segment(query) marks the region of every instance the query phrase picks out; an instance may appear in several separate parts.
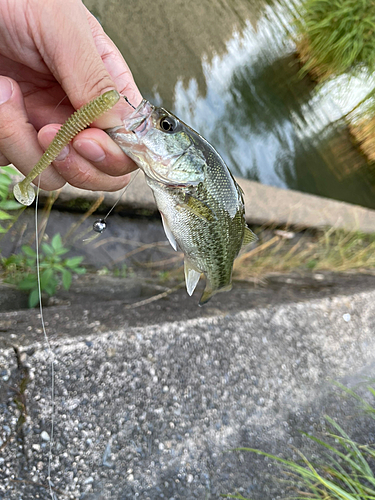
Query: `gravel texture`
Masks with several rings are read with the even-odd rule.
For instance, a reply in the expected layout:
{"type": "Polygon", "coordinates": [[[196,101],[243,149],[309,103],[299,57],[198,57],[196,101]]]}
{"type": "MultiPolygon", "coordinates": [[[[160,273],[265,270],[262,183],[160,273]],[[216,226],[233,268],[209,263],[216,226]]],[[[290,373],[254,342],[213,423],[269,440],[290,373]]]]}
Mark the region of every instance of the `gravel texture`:
{"type": "MultiPolygon", "coordinates": [[[[280,475],[269,462],[255,455],[231,451],[234,447],[249,446],[293,457],[293,445],[308,453],[312,445],[298,431],[318,431],[324,428],[324,413],[338,418],[348,433],[363,441],[373,441],[375,437],[374,425],[361,416],[352,401],[344,398],[331,382],[337,379],[351,386],[364,379],[375,375],[374,291],[258,308],[223,315],[167,322],[139,327],[131,326],[88,335],[52,340],[55,375],[55,421],[51,477],[55,499],[212,499],[237,491],[255,500],[282,498],[285,486],[273,478],[280,475]]],[[[47,470],[51,431],[51,362],[41,335],[40,341],[1,349],[0,367],[1,389],[0,437],[3,443],[0,455],[0,499],[51,499],[47,486],[47,470]],[[25,423],[17,431],[20,409],[27,414],[25,423]]]]}

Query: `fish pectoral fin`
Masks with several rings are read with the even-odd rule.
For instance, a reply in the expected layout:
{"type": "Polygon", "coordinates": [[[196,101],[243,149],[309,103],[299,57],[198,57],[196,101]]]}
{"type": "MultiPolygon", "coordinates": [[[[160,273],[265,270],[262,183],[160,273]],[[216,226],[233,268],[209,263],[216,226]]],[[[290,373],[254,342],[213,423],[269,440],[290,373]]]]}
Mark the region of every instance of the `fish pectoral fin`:
{"type": "Polygon", "coordinates": [[[186,285],[187,293],[188,293],[190,297],[193,293],[199,281],[201,274],[201,272],[196,269],[189,261],[190,260],[185,259],[184,264],[184,269],[186,285]]]}
{"type": "Polygon", "coordinates": [[[193,213],[198,217],[202,219],[210,222],[217,219],[216,215],[208,205],[202,201],[195,197],[190,195],[186,195],[185,201],[179,203],[180,207],[191,211],[193,213]]]}
{"type": "Polygon", "coordinates": [[[211,284],[209,280],[207,278],[206,285],[206,286],[204,291],[199,302],[199,306],[201,306],[208,302],[211,298],[211,297],[217,293],[222,292],[229,291],[232,289],[232,285],[231,281],[228,285],[218,288],[214,289],[211,284]]]}
{"type": "Polygon", "coordinates": [[[164,230],[169,242],[174,250],[177,251],[177,243],[166,219],[164,215],[160,212],[161,214],[162,221],[164,230]]]}
{"type": "Polygon", "coordinates": [[[245,228],[244,235],[243,239],[242,246],[245,246],[249,244],[258,240],[258,238],[246,225],[245,228]]]}

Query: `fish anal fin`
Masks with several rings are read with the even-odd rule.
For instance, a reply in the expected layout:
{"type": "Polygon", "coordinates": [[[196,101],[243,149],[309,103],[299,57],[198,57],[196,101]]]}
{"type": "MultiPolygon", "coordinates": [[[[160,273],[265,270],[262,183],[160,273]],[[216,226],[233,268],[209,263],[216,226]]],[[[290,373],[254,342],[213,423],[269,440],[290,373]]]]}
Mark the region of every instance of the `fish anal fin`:
{"type": "Polygon", "coordinates": [[[258,240],[258,237],[246,226],[245,225],[244,235],[243,239],[242,246],[245,246],[249,244],[258,240]]]}
{"type": "Polygon", "coordinates": [[[168,222],[163,214],[161,212],[161,216],[164,230],[169,242],[174,250],[177,251],[177,243],[170,229],[168,222]]]}
{"type": "Polygon", "coordinates": [[[189,261],[190,260],[185,259],[184,264],[184,269],[186,285],[187,293],[191,296],[193,293],[199,281],[201,274],[201,272],[196,269],[189,261]]]}

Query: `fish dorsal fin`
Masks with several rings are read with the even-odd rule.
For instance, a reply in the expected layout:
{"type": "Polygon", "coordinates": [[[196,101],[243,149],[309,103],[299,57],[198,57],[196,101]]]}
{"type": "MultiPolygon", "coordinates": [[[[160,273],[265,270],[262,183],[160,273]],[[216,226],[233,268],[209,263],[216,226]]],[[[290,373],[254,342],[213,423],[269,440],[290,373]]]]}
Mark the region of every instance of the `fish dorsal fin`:
{"type": "Polygon", "coordinates": [[[245,225],[244,235],[243,239],[242,246],[245,246],[249,244],[258,240],[258,237],[246,226],[245,225]]]}
{"type": "Polygon", "coordinates": [[[188,195],[185,199],[185,201],[178,204],[183,208],[187,209],[193,213],[201,219],[206,220],[211,222],[217,218],[215,214],[208,205],[192,195],[188,195]]]}
{"type": "Polygon", "coordinates": [[[164,230],[169,242],[174,250],[177,251],[177,243],[174,237],[167,221],[164,215],[161,212],[161,216],[164,230]]]}
{"type": "Polygon", "coordinates": [[[184,265],[184,269],[186,285],[187,293],[191,296],[193,293],[197,285],[201,275],[201,272],[200,272],[194,268],[190,262],[185,257],[184,265]]]}

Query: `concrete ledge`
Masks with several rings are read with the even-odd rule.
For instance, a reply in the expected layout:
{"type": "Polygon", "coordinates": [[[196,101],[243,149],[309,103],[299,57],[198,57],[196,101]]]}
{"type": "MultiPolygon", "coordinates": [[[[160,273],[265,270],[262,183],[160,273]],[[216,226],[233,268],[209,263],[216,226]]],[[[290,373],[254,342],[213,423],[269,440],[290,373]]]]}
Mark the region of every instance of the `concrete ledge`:
{"type": "MultiPolygon", "coordinates": [[[[330,227],[341,228],[351,231],[359,231],[367,233],[375,232],[375,210],[368,209],[363,207],[291,190],[286,190],[243,179],[236,178],[244,192],[247,222],[254,224],[283,226],[284,225],[303,228],[319,228],[330,227]]],[[[120,201],[118,206],[133,211],[144,210],[154,212],[156,207],[152,193],[145,181],[143,173],[139,173],[120,201]]],[[[98,193],[79,189],[66,185],[62,190],[59,197],[59,205],[70,204],[74,199],[94,200],[98,199],[98,193]]],[[[109,207],[117,201],[120,191],[110,193],[103,193],[105,197],[104,204],[109,207]]],[[[48,195],[44,191],[43,196],[48,195]]]]}
{"type": "MultiPolygon", "coordinates": [[[[315,448],[311,440],[304,440],[298,430],[315,431],[322,425],[324,413],[338,419],[348,434],[364,441],[368,440],[370,423],[360,418],[358,409],[332,395],[332,379],[353,387],[360,381],[374,377],[375,362],[374,311],[375,291],[363,293],[253,309],[226,315],[158,323],[141,328],[122,325],[112,330],[102,330],[98,321],[91,336],[82,336],[79,327],[75,338],[54,337],[51,342],[55,358],[55,424],[51,478],[54,491],[59,499],[101,500],[106,499],[191,500],[216,499],[239,490],[247,499],[267,500],[281,495],[280,483],[271,479],[281,475],[255,455],[228,452],[233,448],[244,446],[259,448],[272,453],[290,456],[288,445],[294,446],[310,457],[315,448]]],[[[50,361],[41,338],[30,346],[9,339],[14,346],[0,350],[1,383],[0,388],[0,436],[3,446],[0,464],[0,498],[11,500],[38,498],[42,500],[50,499],[46,478],[50,435],[50,361]],[[27,417],[20,433],[16,434],[19,411],[13,400],[17,398],[27,407],[27,417]],[[27,382],[27,390],[23,400],[16,389],[24,378],[27,382]]],[[[65,324],[65,314],[61,310],[60,323],[65,324]]]]}
{"type": "Polygon", "coordinates": [[[375,210],[368,209],[360,206],[299,192],[291,190],[285,190],[242,179],[237,179],[245,193],[246,213],[247,220],[252,223],[263,224],[269,223],[277,225],[286,225],[304,228],[319,228],[330,227],[341,228],[351,231],[361,231],[367,233],[375,232],[375,210]]]}

